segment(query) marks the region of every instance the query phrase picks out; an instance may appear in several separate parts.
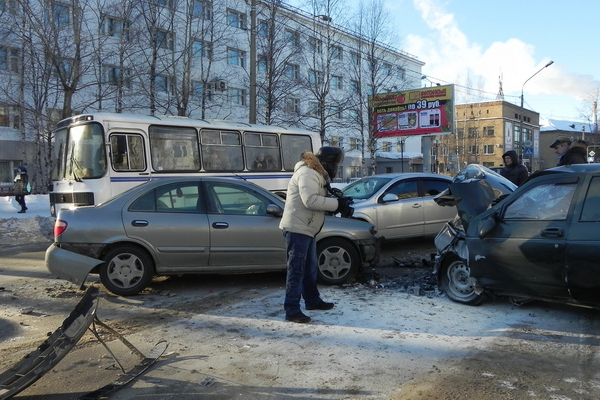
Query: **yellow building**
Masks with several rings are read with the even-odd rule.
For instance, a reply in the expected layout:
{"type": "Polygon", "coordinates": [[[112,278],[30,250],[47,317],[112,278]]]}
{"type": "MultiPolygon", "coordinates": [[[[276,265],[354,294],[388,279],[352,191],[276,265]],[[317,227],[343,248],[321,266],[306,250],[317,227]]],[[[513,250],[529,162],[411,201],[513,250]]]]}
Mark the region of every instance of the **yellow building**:
{"type": "Polygon", "coordinates": [[[454,134],[436,136],[432,142],[432,158],[436,165],[433,169],[445,174],[454,175],[468,164],[480,164],[490,168],[504,167],[502,154],[509,150],[514,150],[530,171],[540,170],[540,134],[539,113],[522,108],[517,105],[501,100],[475,103],[457,104],[455,108],[454,134]]]}

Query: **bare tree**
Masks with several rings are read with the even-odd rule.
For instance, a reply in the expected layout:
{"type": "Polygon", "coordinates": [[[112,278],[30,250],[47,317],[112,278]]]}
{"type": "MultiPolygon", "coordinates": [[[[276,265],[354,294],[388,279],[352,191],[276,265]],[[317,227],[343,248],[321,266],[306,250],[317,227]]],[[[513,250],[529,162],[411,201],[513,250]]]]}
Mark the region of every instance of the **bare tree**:
{"type": "Polygon", "coordinates": [[[354,22],[354,30],[361,40],[355,41],[354,54],[356,58],[351,64],[351,71],[354,81],[357,82],[354,99],[354,106],[357,110],[357,127],[360,131],[359,136],[364,139],[363,154],[363,167],[366,160],[365,155],[368,151],[371,163],[368,167],[372,175],[376,169],[376,153],[378,149],[378,132],[373,123],[373,109],[368,103],[368,95],[393,91],[400,91],[412,82],[405,79],[405,65],[399,65],[395,62],[397,58],[394,50],[385,44],[395,42],[390,20],[385,10],[383,0],[369,0],[365,2],[360,2],[354,22]]]}

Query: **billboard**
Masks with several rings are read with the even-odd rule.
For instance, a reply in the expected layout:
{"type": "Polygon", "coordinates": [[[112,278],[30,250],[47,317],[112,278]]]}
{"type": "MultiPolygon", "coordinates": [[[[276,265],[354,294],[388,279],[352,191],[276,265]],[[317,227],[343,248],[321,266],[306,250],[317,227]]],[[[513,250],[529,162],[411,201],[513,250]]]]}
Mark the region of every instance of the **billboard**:
{"type": "Polygon", "coordinates": [[[448,85],[416,89],[407,91],[373,95],[368,98],[373,111],[373,120],[375,135],[378,139],[382,137],[453,133],[454,110],[453,85],[448,85]]]}

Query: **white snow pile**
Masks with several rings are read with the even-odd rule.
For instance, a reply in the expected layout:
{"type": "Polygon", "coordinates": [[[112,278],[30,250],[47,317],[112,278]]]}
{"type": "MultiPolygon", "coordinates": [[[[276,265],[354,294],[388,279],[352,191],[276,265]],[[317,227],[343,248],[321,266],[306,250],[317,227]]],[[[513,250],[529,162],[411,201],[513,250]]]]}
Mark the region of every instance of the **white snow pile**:
{"type": "Polygon", "coordinates": [[[49,200],[47,195],[30,195],[25,197],[28,210],[24,213],[18,213],[20,207],[13,197],[0,197],[0,248],[37,243],[51,242],[53,234],[53,226],[54,222],[50,215],[49,200]]]}

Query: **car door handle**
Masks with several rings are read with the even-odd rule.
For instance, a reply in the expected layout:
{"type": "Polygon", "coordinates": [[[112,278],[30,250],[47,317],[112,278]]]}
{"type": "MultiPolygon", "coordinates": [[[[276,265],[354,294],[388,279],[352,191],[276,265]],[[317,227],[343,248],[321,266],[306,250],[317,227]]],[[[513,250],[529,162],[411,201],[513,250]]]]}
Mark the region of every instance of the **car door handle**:
{"type": "Polygon", "coordinates": [[[148,221],[144,220],[133,220],[131,223],[132,226],[137,227],[141,227],[148,226],[148,221]]]}
{"type": "Polygon", "coordinates": [[[229,224],[225,222],[214,222],[212,225],[213,228],[218,229],[225,229],[229,227],[229,224]]]}
{"type": "Polygon", "coordinates": [[[541,232],[541,236],[546,237],[562,237],[564,236],[564,232],[562,228],[546,228],[548,229],[543,229],[541,232]]]}
{"type": "Polygon", "coordinates": [[[412,208],[419,208],[423,206],[419,203],[414,203],[416,204],[413,204],[412,208]]]}

